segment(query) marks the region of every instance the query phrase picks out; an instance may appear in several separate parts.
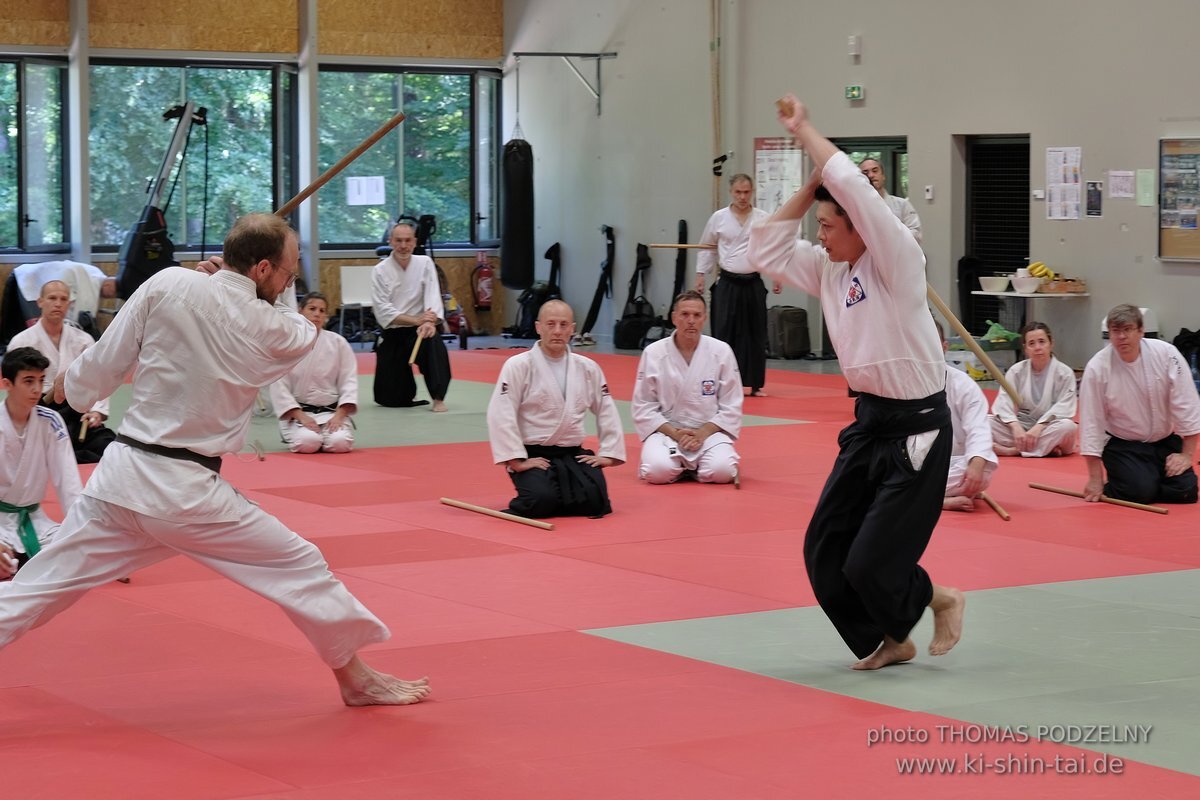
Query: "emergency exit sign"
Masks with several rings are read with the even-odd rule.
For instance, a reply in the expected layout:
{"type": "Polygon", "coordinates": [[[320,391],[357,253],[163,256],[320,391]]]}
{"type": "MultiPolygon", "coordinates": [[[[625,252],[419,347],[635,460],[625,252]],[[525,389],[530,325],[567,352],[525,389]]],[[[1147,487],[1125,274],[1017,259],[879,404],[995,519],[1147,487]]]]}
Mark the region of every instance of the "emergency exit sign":
{"type": "Polygon", "coordinates": [[[845,99],[850,100],[862,100],[864,97],[864,91],[862,85],[845,85],[845,99]]]}

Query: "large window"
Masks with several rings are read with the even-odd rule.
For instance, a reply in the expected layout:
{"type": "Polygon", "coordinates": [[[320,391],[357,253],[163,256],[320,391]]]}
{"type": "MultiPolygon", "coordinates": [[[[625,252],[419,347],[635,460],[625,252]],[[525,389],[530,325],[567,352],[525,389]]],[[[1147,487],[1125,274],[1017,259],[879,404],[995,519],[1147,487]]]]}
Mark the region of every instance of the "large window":
{"type": "Polygon", "coordinates": [[[878,161],[882,166],[886,176],[885,190],[890,194],[900,197],[908,197],[908,158],[906,138],[891,138],[865,139],[843,138],[834,140],[835,144],[849,155],[856,164],[868,158],[878,161]]]}
{"type": "Polygon", "coordinates": [[[320,238],[326,245],[361,246],[381,243],[392,220],[401,215],[435,215],[438,226],[433,240],[440,244],[490,243],[495,237],[495,224],[482,225],[481,216],[490,222],[495,215],[496,147],[494,132],[499,106],[494,76],[488,73],[372,72],[330,67],[320,72],[319,170],[325,171],[401,109],[407,119],[347,168],[318,198],[320,238]],[[382,196],[360,189],[369,184],[382,182],[382,196]]]}
{"type": "Polygon", "coordinates": [[[64,115],[65,65],[57,62],[26,59],[0,62],[0,248],[29,251],[66,249],[66,226],[64,183],[64,115]]]}
{"type": "Polygon", "coordinates": [[[290,119],[291,77],[282,78],[277,68],[257,66],[170,65],[153,64],[121,65],[98,63],[91,68],[90,141],[92,242],[96,249],[115,248],[138,221],[149,198],[148,189],[161,172],[170,182],[161,199],[166,208],[169,235],[177,247],[218,246],[236,217],[252,211],[269,211],[275,208],[291,164],[276,157],[276,153],[290,150],[289,136],[280,135],[281,119],[290,119]],[[164,162],[180,119],[163,120],[165,111],[189,101],[207,111],[207,125],[192,124],[182,167],[164,162]]]}

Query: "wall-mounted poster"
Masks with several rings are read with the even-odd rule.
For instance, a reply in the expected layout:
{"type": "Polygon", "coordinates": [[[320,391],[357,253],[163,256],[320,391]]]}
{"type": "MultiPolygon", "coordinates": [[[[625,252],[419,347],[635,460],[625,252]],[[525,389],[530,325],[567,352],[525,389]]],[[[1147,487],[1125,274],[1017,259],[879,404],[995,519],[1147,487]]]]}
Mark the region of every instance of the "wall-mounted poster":
{"type": "Polygon", "coordinates": [[[1160,139],[1159,192],[1159,258],[1167,260],[1200,261],[1200,230],[1197,223],[1197,210],[1200,205],[1200,139],[1160,139]]]}

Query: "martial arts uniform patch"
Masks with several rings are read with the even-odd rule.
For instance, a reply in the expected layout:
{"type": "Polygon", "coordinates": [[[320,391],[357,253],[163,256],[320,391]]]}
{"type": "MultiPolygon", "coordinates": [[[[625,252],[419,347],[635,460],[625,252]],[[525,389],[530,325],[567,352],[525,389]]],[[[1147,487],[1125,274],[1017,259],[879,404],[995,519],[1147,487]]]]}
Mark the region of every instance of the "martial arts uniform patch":
{"type": "Polygon", "coordinates": [[[701,381],[702,396],[716,396],[717,382],[718,381],[710,379],[701,381]]]}
{"type": "Polygon", "coordinates": [[[845,306],[848,308],[866,299],[866,294],[857,276],[853,277],[845,298],[845,306]]]}
{"type": "Polygon", "coordinates": [[[502,382],[500,389],[500,395],[504,395],[508,393],[508,386],[507,382],[502,382]]]}

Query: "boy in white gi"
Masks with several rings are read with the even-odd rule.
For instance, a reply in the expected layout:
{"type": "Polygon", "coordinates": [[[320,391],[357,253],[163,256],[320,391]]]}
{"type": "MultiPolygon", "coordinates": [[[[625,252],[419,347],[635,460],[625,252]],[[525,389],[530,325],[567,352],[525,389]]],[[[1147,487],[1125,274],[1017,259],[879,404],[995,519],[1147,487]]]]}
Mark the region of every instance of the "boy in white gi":
{"type": "Polygon", "coordinates": [[[569,351],[568,346],[575,329],[573,310],[562,300],[551,300],[542,305],[535,325],[540,339],[532,349],[506,360],[487,408],[487,423],[494,462],[505,467],[519,494],[509,504],[508,512],[534,518],[570,515],[596,517],[612,512],[602,469],[624,463],[626,456],[622,423],[599,364],[569,351]],[[581,446],[586,434],[584,423],[588,410],[596,416],[600,445],[598,454],[581,446]]]}
{"type": "Polygon", "coordinates": [[[48,482],[53,483],[60,506],[66,513],[83,490],[65,424],[57,413],[37,404],[42,394],[43,374],[48,366],[48,359],[32,347],[9,348],[0,364],[0,387],[7,391],[4,403],[0,405],[0,579],[4,579],[35,555],[53,538],[59,527],[40,507],[48,482]]]}
{"type": "Polygon", "coordinates": [[[1193,468],[1200,429],[1200,399],[1186,361],[1174,344],[1156,339],[1144,339],[1144,323],[1139,307],[1121,304],[1110,311],[1106,319],[1110,343],[1087,363],[1081,387],[1080,450],[1088,466],[1088,480],[1083,491],[1087,501],[1098,502],[1101,495],[1141,503],[1197,503],[1197,476],[1193,468]]]}
{"type": "Polygon", "coordinates": [[[743,403],[742,382],[734,352],[726,342],[701,334],[707,315],[703,297],[696,290],[681,293],[675,300],[671,316],[675,331],[671,336],[646,346],[640,361],[631,406],[634,422],[643,443],[638,476],[652,484],[671,483],[688,471],[701,483],[730,483],[737,475],[739,456],[733,444],[740,433],[743,403]]]}
{"type": "Polygon", "coordinates": [[[909,634],[928,606],[934,613],[934,636],[928,651],[935,656],[948,652],[960,638],[966,598],[958,590],[933,584],[919,562],[941,512],[953,440],[950,411],[945,399],[946,363],[926,301],[925,259],[918,243],[849,158],[812,127],[805,106],[790,93],[779,104],[779,119],[809,155],[816,168],[810,180],[763,225],[753,228],[748,259],[765,272],[820,298],[825,321],[849,388],[858,392],[854,422],[839,435],[840,450],[805,536],[805,560],[815,597],[859,660],[853,667],[867,671],[914,658],[917,652],[909,634]],[[798,224],[816,200],[820,247],[796,238],[798,224]]]}
{"type": "MultiPolygon", "coordinates": [[[[947,364],[946,399],[951,411],[953,434],[953,447],[942,509],[957,511],[975,511],[975,498],[988,488],[993,474],[998,465],[987,414],[987,400],[977,383],[965,373],[947,364]]],[[[949,348],[941,322],[934,321],[945,351],[949,348]]]]}
{"type": "MultiPolygon", "coordinates": [[[[65,321],[70,301],[70,290],[63,281],[51,280],[43,286],[37,301],[42,313],[37,322],[12,338],[8,347],[33,347],[50,361],[45,373],[43,393],[48,392],[58,374],[66,370],[77,357],[95,344],[95,340],[81,329],[65,321]]],[[[66,424],[76,460],[80,463],[97,463],[104,450],[115,438],[114,432],[103,424],[109,413],[109,399],[100,398],[89,410],[81,414],[65,403],[56,404],[44,399],[42,403],[58,412],[66,424]],[[85,426],[87,431],[82,441],[78,435],[85,426]]]]}
{"type": "Polygon", "coordinates": [[[1075,451],[1078,437],[1078,427],[1073,418],[1077,411],[1076,377],[1073,370],[1054,356],[1052,333],[1045,323],[1035,321],[1026,324],[1020,331],[1026,358],[1013,365],[1006,374],[1006,379],[1015,389],[1021,400],[1020,408],[1016,408],[1006,392],[998,392],[992,406],[991,426],[995,452],[1001,456],[1045,457],[1069,455],[1075,451]]]}
{"type": "Polygon", "coordinates": [[[293,369],[288,375],[270,385],[271,404],[279,416],[281,435],[293,453],[329,452],[344,453],[352,449],[354,438],[351,417],[357,410],[357,363],[349,343],[341,336],[324,329],[328,318],[328,303],[324,295],[318,292],[309,292],[300,303],[300,314],[313,323],[318,332],[316,345],[293,369]]]}
{"type": "Polygon", "coordinates": [[[366,644],[387,640],[390,632],[330,572],[318,549],[241,495],[219,475],[222,454],[241,450],[259,388],[283,377],[313,346],[317,333],[312,324],[277,299],[295,279],[300,252],[295,234],[282,219],[270,214],[252,214],[238,219],[224,242],[224,268],[210,276],[180,268],[165,268],[146,281],[130,298],[98,344],[83,354],[54,384],[55,397],[85,409],[114,390],[133,371],[132,398],[117,436],[67,515],[55,541],[0,588],[0,648],[69,606],[90,589],[181,552],[280,606],[333,671],[346,705],[403,704],[421,701],[429,691],[426,680],[405,681],[373,671],[356,655],[366,644]]]}

